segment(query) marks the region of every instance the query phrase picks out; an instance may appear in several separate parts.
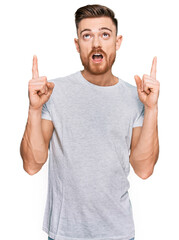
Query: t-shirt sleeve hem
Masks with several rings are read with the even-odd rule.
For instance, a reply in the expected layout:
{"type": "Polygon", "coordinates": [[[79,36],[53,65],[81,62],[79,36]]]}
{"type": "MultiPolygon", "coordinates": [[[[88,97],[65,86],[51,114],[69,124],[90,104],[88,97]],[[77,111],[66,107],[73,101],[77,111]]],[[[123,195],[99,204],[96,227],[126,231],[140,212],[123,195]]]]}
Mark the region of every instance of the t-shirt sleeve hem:
{"type": "Polygon", "coordinates": [[[53,121],[52,120],[52,119],[49,111],[47,107],[47,105],[48,104],[44,103],[42,108],[41,115],[41,119],[45,119],[53,121]]]}

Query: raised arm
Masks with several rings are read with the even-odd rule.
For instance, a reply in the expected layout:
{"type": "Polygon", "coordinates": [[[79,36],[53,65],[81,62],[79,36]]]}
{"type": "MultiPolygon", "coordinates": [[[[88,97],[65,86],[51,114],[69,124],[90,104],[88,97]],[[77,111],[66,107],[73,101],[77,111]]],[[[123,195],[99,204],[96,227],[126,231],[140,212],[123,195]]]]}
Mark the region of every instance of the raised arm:
{"type": "Polygon", "coordinates": [[[139,98],[145,107],[144,119],[142,127],[137,127],[133,129],[133,133],[131,145],[130,162],[136,174],[143,179],[148,178],[153,172],[154,167],[157,161],[159,154],[159,150],[158,127],[158,101],[160,85],[159,81],[156,80],[156,68],[157,60],[156,56],[153,60],[151,69],[150,76],[145,74],[141,80],[139,76],[135,76],[139,98]]]}
{"type": "Polygon", "coordinates": [[[23,160],[23,168],[28,174],[32,175],[39,171],[42,167],[46,161],[48,157],[48,147],[53,131],[54,127],[52,121],[43,119],[41,119],[41,113],[43,104],[48,101],[52,93],[54,86],[54,82],[47,82],[47,78],[45,76],[39,77],[37,61],[37,56],[33,56],[32,78],[29,82],[28,86],[29,106],[28,117],[24,134],[21,142],[20,149],[20,153],[23,160]]]}

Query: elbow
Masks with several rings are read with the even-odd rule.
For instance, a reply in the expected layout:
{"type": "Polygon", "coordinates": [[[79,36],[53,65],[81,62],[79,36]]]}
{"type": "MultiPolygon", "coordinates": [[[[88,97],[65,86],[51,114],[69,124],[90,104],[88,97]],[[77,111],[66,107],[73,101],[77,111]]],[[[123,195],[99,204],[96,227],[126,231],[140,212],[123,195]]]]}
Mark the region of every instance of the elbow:
{"type": "Polygon", "coordinates": [[[27,174],[31,176],[36,174],[40,169],[35,171],[31,169],[26,169],[24,166],[24,171],[27,173],[29,173],[27,174]]]}
{"type": "Polygon", "coordinates": [[[142,179],[144,180],[149,178],[152,174],[153,172],[148,173],[147,171],[147,173],[143,173],[139,175],[138,176],[142,179]]]}
{"type": "Polygon", "coordinates": [[[28,174],[29,175],[31,176],[35,174],[35,172],[27,171],[29,172],[26,171],[28,174]]]}
{"type": "Polygon", "coordinates": [[[157,158],[150,158],[143,160],[141,165],[139,165],[135,166],[135,169],[134,170],[136,174],[137,175],[142,179],[144,180],[147,179],[153,174],[154,168],[155,165],[157,160],[155,159],[157,158]]]}
{"type": "Polygon", "coordinates": [[[29,165],[29,164],[24,162],[23,164],[23,168],[26,173],[29,173],[27,174],[31,176],[34,175],[39,172],[44,164],[40,164],[36,165],[38,164],[32,165],[33,164],[29,165]]]}
{"type": "Polygon", "coordinates": [[[141,173],[136,173],[140,178],[144,180],[149,178],[153,173],[153,169],[154,171],[153,167],[152,169],[140,172],[141,173]]]}

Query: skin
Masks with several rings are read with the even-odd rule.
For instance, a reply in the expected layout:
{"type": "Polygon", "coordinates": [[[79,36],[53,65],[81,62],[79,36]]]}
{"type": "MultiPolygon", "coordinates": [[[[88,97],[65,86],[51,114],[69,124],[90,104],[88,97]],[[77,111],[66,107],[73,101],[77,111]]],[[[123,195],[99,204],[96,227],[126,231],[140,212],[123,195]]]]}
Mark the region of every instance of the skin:
{"type": "Polygon", "coordinates": [[[113,75],[111,71],[112,66],[115,60],[116,52],[120,47],[122,40],[122,36],[116,36],[116,28],[112,20],[108,17],[100,17],[98,18],[90,18],[82,19],[79,24],[78,32],[78,39],[74,39],[77,51],[79,52],[82,63],[84,67],[82,74],[88,81],[97,85],[104,86],[109,86],[118,83],[118,78],[113,75]],[[103,59],[102,63],[94,63],[92,60],[91,55],[96,52],[101,52],[102,50],[103,55],[103,59]],[[104,27],[109,29],[103,29],[99,30],[99,29],[104,27]],[[88,31],[84,29],[89,29],[88,31]]]}
{"type": "Polygon", "coordinates": [[[157,123],[158,113],[158,102],[160,86],[160,82],[156,79],[157,63],[157,57],[154,57],[151,68],[150,75],[144,74],[142,79],[137,75],[134,76],[136,82],[138,94],[140,101],[144,104],[145,108],[143,127],[139,130],[135,131],[136,128],[134,128],[133,133],[132,145],[131,147],[130,162],[133,167],[136,174],[140,176],[145,179],[152,175],[155,165],[158,159],[159,153],[158,125],[157,123]]]}
{"type": "MultiPolygon", "coordinates": [[[[116,51],[120,48],[123,37],[120,35],[116,37],[116,28],[110,17],[99,17],[95,18],[87,18],[80,21],[77,32],[78,38],[75,38],[74,41],[84,67],[82,74],[88,81],[94,84],[102,86],[108,86],[116,84],[119,80],[112,73],[112,66],[115,60],[116,55],[116,51]],[[102,63],[94,63],[92,60],[91,55],[101,51],[104,56],[102,63]],[[109,28],[107,29],[100,29],[102,28],[109,28]]],[[[134,76],[136,82],[139,98],[145,107],[144,119],[143,126],[133,128],[131,144],[131,150],[129,160],[135,172],[140,178],[145,179],[152,175],[156,163],[158,159],[159,151],[158,128],[157,124],[159,91],[160,85],[158,80],[156,80],[156,70],[157,58],[154,57],[152,64],[150,75],[144,74],[142,79],[137,75],[134,76]]]]}

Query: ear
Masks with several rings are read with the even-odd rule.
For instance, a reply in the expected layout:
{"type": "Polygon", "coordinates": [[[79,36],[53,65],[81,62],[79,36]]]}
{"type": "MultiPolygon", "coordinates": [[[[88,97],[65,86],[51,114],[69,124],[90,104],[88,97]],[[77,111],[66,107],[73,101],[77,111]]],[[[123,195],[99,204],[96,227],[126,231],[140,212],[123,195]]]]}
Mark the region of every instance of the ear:
{"type": "Polygon", "coordinates": [[[74,43],[75,41],[76,48],[78,52],[79,53],[80,53],[79,42],[78,43],[79,40],[75,38],[74,39],[74,43]]]}
{"type": "Polygon", "coordinates": [[[116,37],[116,50],[118,50],[119,49],[122,42],[123,37],[124,36],[120,35],[116,37]]]}

